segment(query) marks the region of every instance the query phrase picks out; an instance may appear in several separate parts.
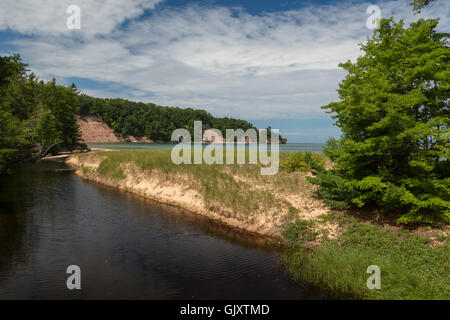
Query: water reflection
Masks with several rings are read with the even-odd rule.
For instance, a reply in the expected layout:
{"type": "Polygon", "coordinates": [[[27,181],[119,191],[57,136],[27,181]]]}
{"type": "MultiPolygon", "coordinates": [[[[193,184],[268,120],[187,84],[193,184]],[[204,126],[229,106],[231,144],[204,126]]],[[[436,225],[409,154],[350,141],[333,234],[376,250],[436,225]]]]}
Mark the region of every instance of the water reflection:
{"type": "Polygon", "coordinates": [[[249,299],[318,298],[318,294],[290,280],[278,265],[278,252],[252,236],[218,224],[206,218],[96,184],[85,182],[70,172],[54,171],[65,167],[60,163],[42,163],[31,168],[23,168],[13,177],[2,178],[0,189],[0,298],[39,298],[43,299],[102,298],[174,299],[185,298],[249,299]],[[82,291],[70,291],[65,287],[67,266],[73,264],[80,265],[82,272],[82,291]]]}

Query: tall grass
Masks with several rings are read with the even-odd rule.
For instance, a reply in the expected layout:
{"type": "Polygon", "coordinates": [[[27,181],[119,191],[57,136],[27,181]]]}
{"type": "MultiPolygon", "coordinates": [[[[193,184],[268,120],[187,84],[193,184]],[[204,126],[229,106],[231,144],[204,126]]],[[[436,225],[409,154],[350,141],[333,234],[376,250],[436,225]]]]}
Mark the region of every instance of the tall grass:
{"type": "MultiPolygon", "coordinates": [[[[337,220],[346,231],[338,239],[326,241],[319,246],[307,249],[300,246],[291,238],[287,237],[287,241],[296,248],[285,255],[282,259],[283,264],[294,279],[301,279],[325,290],[334,296],[343,297],[373,299],[450,299],[450,284],[448,259],[450,255],[449,238],[442,238],[438,245],[431,245],[429,238],[419,236],[411,231],[400,231],[363,223],[352,217],[339,218],[335,215],[332,219],[337,220]],[[367,278],[371,275],[366,273],[369,265],[378,265],[381,270],[381,289],[369,290],[366,285],[367,278]]],[[[294,226],[288,225],[285,234],[294,226]]],[[[306,230],[300,230],[304,234],[306,230]]]]}
{"type": "MultiPolygon", "coordinates": [[[[138,174],[158,174],[164,179],[184,179],[183,182],[188,182],[192,188],[198,191],[202,194],[206,204],[212,208],[217,207],[223,207],[231,210],[236,215],[245,215],[249,218],[258,211],[279,206],[284,203],[279,200],[269,191],[252,186],[251,182],[239,181],[235,179],[234,174],[237,167],[241,173],[248,172],[250,176],[259,176],[260,164],[252,165],[248,164],[242,165],[205,165],[184,164],[176,165],[171,161],[171,150],[138,150],[136,151],[124,151],[102,152],[80,156],[97,158],[101,162],[95,173],[109,179],[122,180],[130,170],[139,170],[138,174]]],[[[248,162],[248,151],[246,156],[248,162]]]]}
{"type": "MultiPolygon", "coordinates": [[[[80,160],[97,160],[101,163],[96,170],[86,166],[80,167],[86,175],[97,175],[118,181],[125,179],[129,173],[134,177],[144,177],[148,175],[158,175],[159,179],[186,184],[201,194],[206,204],[212,209],[226,208],[237,217],[250,221],[257,215],[267,211],[283,214],[288,222],[283,233],[290,251],[282,259],[283,264],[294,279],[300,279],[319,287],[334,296],[341,297],[376,299],[449,299],[450,283],[448,258],[450,254],[448,237],[443,237],[439,245],[432,246],[429,239],[410,232],[366,224],[353,217],[331,214],[324,216],[318,221],[300,221],[297,217],[298,209],[278,195],[292,194],[297,195],[311,193],[312,186],[304,178],[305,172],[287,172],[281,169],[275,176],[261,176],[260,165],[191,165],[187,164],[175,165],[171,160],[171,150],[143,150],[141,151],[118,151],[79,155],[80,160]],[[304,241],[314,241],[318,235],[315,223],[339,222],[339,228],[345,231],[336,239],[326,239],[318,246],[304,248],[304,241]],[[368,265],[378,265],[381,269],[381,290],[369,290],[366,286],[366,281],[369,276],[366,272],[368,265]]],[[[290,154],[280,153],[280,162],[288,158],[290,154]]]]}

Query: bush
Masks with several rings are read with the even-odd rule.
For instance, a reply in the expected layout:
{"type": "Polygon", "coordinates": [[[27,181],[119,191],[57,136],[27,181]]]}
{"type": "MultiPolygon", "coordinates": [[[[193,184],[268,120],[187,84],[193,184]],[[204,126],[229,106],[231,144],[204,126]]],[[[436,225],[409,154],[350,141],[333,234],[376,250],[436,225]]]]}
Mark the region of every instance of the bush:
{"type": "Polygon", "coordinates": [[[406,192],[405,188],[396,186],[392,184],[388,184],[388,186],[383,194],[379,203],[381,207],[383,212],[392,212],[396,210],[400,210],[403,205],[401,199],[402,197],[406,192]]]}
{"type": "Polygon", "coordinates": [[[331,159],[333,161],[334,161],[338,158],[341,147],[339,143],[339,140],[334,139],[336,138],[331,138],[326,141],[326,145],[323,149],[325,155],[331,159]]]}
{"type": "Polygon", "coordinates": [[[296,247],[300,247],[302,242],[307,241],[311,241],[315,240],[318,234],[313,228],[315,223],[312,221],[308,221],[297,219],[294,221],[296,222],[288,223],[285,227],[281,232],[282,235],[286,241],[288,246],[293,248],[296,247]]]}
{"type": "Polygon", "coordinates": [[[17,150],[15,149],[0,149],[0,174],[9,173],[13,172],[10,166],[13,162],[17,161],[17,150]]]}
{"type": "Polygon", "coordinates": [[[319,194],[323,197],[326,204],[334,208],[339,208],[351,205],[351,200],[355,197],[356,193],[355,189],[353,188],[351,184],[339,175],[334,173],[332,170],[316,173],[316,177],[307,177],[307,179],[310,183],[315,184],[319,186],[319,194]]]}
{"type": "Polygon", "coordinates": [[[297,152],[292,155],[285,160],[280,163],[280,167],[290,172],[294,171],[298,172],[307,171],[312,169],[311,165],[313,159],[317,163],[321,165],[325,162],[324,158],[318,154],[313,154],[310,152],[297,152]]]}

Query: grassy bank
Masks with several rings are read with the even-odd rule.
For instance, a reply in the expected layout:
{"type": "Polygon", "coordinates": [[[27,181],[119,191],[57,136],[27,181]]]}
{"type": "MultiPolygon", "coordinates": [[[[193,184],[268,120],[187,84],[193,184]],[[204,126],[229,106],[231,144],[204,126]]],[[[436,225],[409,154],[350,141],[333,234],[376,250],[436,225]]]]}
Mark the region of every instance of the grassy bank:
{"type": "Polygon", "coordinates": [[[288,245],[291,250],[283,256],[282,263],[294,279],[299,279],[316,286],[336,297],[343,297],[365,299],[450,299],[450,283],[448,259],[450,255],[450,242],[448,236],[441,234],[435,237],[427,235],[419,235],[416,230],[407,230],[379,225],[365,222],[348,214],[330,213],[313,222],[298,221],[287,225],[283,232],[288,245]],[[344,231],[337,239],[329,239],[323,238],[319,246],[304,246],[305,242],[314,240],[317,234],[314,230],[314,224],[325,223],[330,220],[338,222],[340,229],[344,231]],[[380,267],[381,273],[381,289],[369,290],[366,285],[366,280],[371,275],[366,272],[369,265],[376,265],[380,267]]]}
{"type": "MultiPolygon", "coordinates": [[[[281,171],[274,176],[261,176],[260,165],[190,165],[186,164],[176,165],[171,161],[171,150],[143,150],[141,151],[105,151],[75,156],[79,169],[78,174],[85,178],[143,195],[159,201],[171,203],[182,207],[188,205],[190,210],[205,214],[246,230],[273,236],[279,236],[283,225],[297,215],[318,215],[327,211],[322,201],[313,195],[314,188],[306,181],[305,173],[281,171]]],[[[286,158],[289,154],[280,154],[280,160],[286,158]]]]}
{"type": "Polygon", "coordinates": [[[174,165],[170,157],[170,150],[146,150],[142,151],[123,151],[99,152],[76,155],[72,158],[79,169],[78,174],[85,178],[164,202],[179,206],[244,230],[284,239],[289,250],[282,258],[282,263],[291,276],[316,286],[336,297],[376,299],[448,299],[450,287],[448,260],[449,253],[448,226],[430,230],[424,229],[407,229],[374,221],[368,221],[343,212],[333,214],[316,194],[317,188],[306,180],[308,173],[300,154],[285,161],[290,154],[279,154],[282,164],[279,172],[273,176],[261,176],[259,165],[174,165]],[[366,271],[369,265],[378,265],[381,270],[381,290],[368,290],[365,281],[370,276],[366,271]],[[303,169],[296,171],[294,167],[303,169]]]}

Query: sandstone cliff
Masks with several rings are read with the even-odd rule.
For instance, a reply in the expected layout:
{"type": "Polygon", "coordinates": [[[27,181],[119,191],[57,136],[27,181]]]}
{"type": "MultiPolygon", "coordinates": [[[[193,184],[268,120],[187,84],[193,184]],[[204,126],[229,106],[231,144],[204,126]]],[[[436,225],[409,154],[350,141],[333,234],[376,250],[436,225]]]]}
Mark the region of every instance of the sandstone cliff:
{"type": "Polygon", "coordinates": [[[81,138],[82,142],[89,143],[106,143],[129,142],[144,142],[148,143],[153,141],[152,140],[145,138],[129,136],[123,137],[118,137],[113,131],[100,117],[94,116],[77,116],[77,123],[80,129],[81,133],[81,138]]]}

